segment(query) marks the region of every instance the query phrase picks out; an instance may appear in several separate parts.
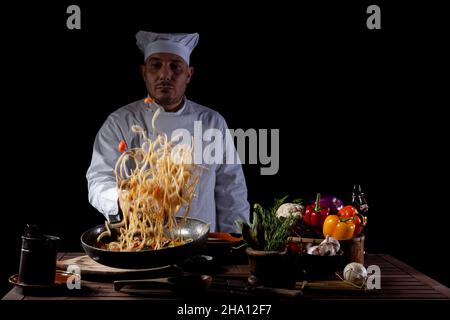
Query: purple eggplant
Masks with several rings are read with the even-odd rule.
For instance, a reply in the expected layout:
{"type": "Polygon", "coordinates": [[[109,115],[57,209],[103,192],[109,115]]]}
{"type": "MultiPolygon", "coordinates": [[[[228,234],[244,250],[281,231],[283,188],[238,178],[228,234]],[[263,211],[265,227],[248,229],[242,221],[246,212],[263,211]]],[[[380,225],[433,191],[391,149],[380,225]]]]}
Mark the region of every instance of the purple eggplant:
{"type": "MultiPolygon", "coordinates": [[[[341,200],[335,196],[329,195],[321,195],[320,200],[320,207],[323,208],[325,207],[330,208],[330,213],[336,213],[341,209],[342,209],[344,205],[342,201],[343,200],[341,200]]],[[[312,204],[316,201],[314,200],[310,202],[312,204]]]]}

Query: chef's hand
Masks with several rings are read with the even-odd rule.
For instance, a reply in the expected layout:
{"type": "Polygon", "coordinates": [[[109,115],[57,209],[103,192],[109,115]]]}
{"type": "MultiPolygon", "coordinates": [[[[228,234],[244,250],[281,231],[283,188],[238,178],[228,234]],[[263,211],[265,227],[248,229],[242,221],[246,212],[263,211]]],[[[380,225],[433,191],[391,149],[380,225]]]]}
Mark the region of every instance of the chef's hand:
{"type": "Polygon", "coordinates": [[[115,215],[109,215],[109,223],[112,224],[118,223],[122,221],[123,217],[123,213],[121,209],[119,201],[118,202],[118,213],[115,215]]]}

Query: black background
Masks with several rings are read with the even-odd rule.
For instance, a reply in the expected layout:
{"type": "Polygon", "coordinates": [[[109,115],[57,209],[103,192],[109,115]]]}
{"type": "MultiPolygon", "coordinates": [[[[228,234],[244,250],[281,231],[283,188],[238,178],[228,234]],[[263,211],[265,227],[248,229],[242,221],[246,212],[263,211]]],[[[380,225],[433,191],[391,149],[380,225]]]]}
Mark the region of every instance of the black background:
{"type": "Polygon", "coordinates": [[[449,55],[444,43],[448,40],[442,8],[429,3],[396,2],[396,5],[378,1],[355,3],[344,1],[275,2],[246,4],[230,1],[214,1],[208,4],[140,2],[134,1],[112,2],[63,1],[58,3],[17,4],[3,9],[2,32],[3,122],[2,131],[4,139],[3,164],[5,190],[2,214],[3,249],[0,281],[3,294],[9,289],[6,278],[18,270],[21,237],[26,223],[38,223],[46,232],[61,236],[61,250],[80,250],[79,237],[84,230],[103,221],[103,216],[88,204],[85,174],[89,164],[95,135],[107,116],[121,106],[144,97],[146,92],[138,70],[143,57],[135,44],[134,34],[140,29],[157,32],[199,32],[200,40],[190,59],[196,71],[187,93],[188,98],[219,111],[226,119],[230,128],[280,128],[280,169],[276,176],[260,176],[260,165],[243,165],[249,191],[249,202],[270,205],[275,197],[287,195],[309,199],[317,192],[337,195],[349,202],[353,183],[361,183],[368,197],[370,208],[367,234],[367,251],[389,253],[445,284],[450,286],[447,240],[449,219],[447,186],[448,144],[444,138],[447,126],[443,111],[448,104],[448,76],[445,70],[449,55]],[[382,30],[366,29],[366,7],[371,4],[380,4],[382,30]],[[81,30],[68,30],[66,9],[71,3],[81,6],[81,30]]]}

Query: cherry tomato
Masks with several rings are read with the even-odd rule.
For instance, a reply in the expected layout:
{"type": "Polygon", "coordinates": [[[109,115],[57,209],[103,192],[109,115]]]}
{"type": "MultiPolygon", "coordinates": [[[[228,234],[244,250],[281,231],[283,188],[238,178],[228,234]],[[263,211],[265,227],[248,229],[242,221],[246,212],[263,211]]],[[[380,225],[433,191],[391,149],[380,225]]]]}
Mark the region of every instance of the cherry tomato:
{"type": "Polygon", "coordinates": [[[300,253],[301,252],[301,248],[299,244],[292,242],[290,242],[286,244],[286,247],[289,253],[290,252],[296,254],[300,253]]]}
{"type": "Polygon", "coordinates": [[[126,144],[124,140],[120,140],[118,147],[118,151],[121,153],[124,153],[126,149],[126,144]]]}

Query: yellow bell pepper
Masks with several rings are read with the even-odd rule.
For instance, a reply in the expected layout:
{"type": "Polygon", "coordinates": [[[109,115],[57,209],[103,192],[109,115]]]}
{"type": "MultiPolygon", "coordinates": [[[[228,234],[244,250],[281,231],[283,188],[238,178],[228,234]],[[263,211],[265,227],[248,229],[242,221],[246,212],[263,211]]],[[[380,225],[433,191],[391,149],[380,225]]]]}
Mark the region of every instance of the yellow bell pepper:
{"type": "Polygon", "coordinates": [[[323,226],[323,233],[325,237],[329,236],[333,237],[338,240],[347,240],[352,238],[354,234],[355,228],[355,224],[353,218],[343,218],[336,215],[329,215],[325,220],[323,226]]]}

